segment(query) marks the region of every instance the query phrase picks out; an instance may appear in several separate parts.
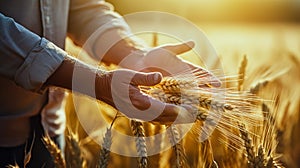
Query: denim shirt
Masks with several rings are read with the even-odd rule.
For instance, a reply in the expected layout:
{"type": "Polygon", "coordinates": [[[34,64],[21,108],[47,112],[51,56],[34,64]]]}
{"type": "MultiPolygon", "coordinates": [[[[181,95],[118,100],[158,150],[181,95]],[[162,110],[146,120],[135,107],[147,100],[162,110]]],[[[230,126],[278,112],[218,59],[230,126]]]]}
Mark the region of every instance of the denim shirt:
{"type": "Polygon", "coordinates": [[[102,26],[102,33],[108,29],[119,28],[123,29],[128,27],[118,14],[113,11],[112,6],[104,1],[98,0],[15,0],[6,1],[0,1],[0,86],[0,119],[11,118],[16,118],[24,116],[31,116],[38,113],[46,101],[46,93],[36,94],[40,91],[43,84],[60,65],[67,53],[63,50],[66,36],[68,35],[77,45],[83,45],[92,33],[102,26]]]}

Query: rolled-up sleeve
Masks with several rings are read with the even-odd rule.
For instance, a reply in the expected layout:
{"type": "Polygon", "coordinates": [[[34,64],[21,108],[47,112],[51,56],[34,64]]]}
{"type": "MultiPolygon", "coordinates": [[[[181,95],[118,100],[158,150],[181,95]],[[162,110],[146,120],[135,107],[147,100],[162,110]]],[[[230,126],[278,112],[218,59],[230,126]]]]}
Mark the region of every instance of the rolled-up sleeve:
{"type": "Polygon", "coordinates": [[[0,42],[0,74],[5,77],[13,81],[18,85],[28,90],[39,92],[45,82],[60,65],[67,53],[62,50],[44,38],[42,38],[28,30],[21,25],[17,23],[11,18],[5,16],[0,13],[0,35],[1,33],[0,42]]]}
{"type": "Polygon", "coordinates": [[[91,35],[96,32],[97,36],[99,36],[106,31],[110,29],[122,29],[126,31],[130,31],[129,27],[122,17],[118,13],[114,12],[113,6],[110,4],[102,0],[85,0],[87,1],[79,0],[71,0],[70,11],[68,26],[68,34],[75,43],[82,46],[91,35]]]}

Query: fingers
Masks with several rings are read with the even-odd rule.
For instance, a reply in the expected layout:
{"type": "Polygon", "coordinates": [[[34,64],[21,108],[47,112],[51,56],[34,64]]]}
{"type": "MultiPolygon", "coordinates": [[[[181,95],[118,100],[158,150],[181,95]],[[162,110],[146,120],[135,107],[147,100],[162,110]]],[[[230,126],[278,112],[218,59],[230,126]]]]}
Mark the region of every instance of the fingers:
{"type": "Polygon", "coordinates": [[[165,104],[165,107],[163,111],[160,116],[159,116],[152,121],[154,123],[165,124],[169,125],[170,124],[180,124],[193,123],[195,120],[195,118],[192,113],[192,108],[188,106],[179,106],[171,104],[165,104]]]}
{"type": "Polygon", "coordinates": [[[131,84],[136,86],[140,85],[147,86],[152,86],[158,84],[162,79],[162,74],[157,72],[153,73],[145,73],[139,72],[135,74],[131,81],[131,84]]]}
{"type": "Polygon", "coordinates": [[[140,90],[136,87],[130,86],[130,91],[129,89],[130,97],[129,95],[132,104],[138,109],[140,110],[144,110],[148,109],[151,105],[150,101],[150,97],[140,92],[140,90]]]}
{"type": "Polygon", "coordinates": [[[63,110],[56,111],[56,110],[43,109],[42,114],[42,123],[44,130],[51,136],[49,137],[53,137],[55,136],[63,133],[65,128],[66,123],[66,119],[65,114],[63,110]]]}
{"type": "Polygon", "coordinates": [[[198,80],[199,87],[211,87],[209,86],[215,87],[219,87],[223,84],[222,83],[219,78],[218,78],[213,74],[209,71],[201,67],[197,66],[185,61],[182,62],[189,66],[190,71],[193,76],[197,77],[197,82],[198,80]]]}
{"type": "Polygon", "coordinates": [[[182,44],[170,45],[162,46],[161,48],[169,51],[175,54],[176,55],[178,55],[186,52],[191,50],[195,45],[196,44],[192,41],[188,41],[190,42],[180,43],[182,44]]]}
{"type": "Polygon", "coordinates": [[[174,122],[179,124],[180,123],[191,123],[195,121],[192,111],[193,109],[189,106],[187,105],[183,106],[179,106],[172,104],[164,103],[153,98],[148,96],[148,95],[141,93],[137,87],[130,86],[130,98],[131,102],[135,108],[139,109],[138,110],[134,110],[132,109],[128,111],[127,111],[129,107],[127,105],[127,108],[122,110],[120,109],[125,114],[129,117],[134,118],[140,119],[146,121],[150,121],[155,123],[166,124],[171,124],[174,122]]]}
{"type": "Polygon", "coordinates": [[[210,87],[208,86],[207,85],[207,84],[213,87],[220,87],[222,84],[222,82],[214,75],[210,72],[202,68],[200,68],[198,67],[193,73],[199,78],[200,84],[199,82],[199,87],[210,87]]]}

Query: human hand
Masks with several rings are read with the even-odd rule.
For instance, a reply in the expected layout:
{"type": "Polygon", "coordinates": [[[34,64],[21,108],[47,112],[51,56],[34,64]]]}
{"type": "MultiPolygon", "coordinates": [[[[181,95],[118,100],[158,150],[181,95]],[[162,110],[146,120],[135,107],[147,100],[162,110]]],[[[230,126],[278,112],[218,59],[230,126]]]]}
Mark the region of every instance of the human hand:
{"type": "Polygon", "coordinates": [[[154,123],[166,124],[170,124],[176,120],[176,123],[189,123],[194,121],[193,114],[187,110],[192,110],[192,108],[188,106],[183,107],[165,103],[154,99],[147,95],[141,93],[138,86],[151,86],[159,83],[162,78],[161,74],[157,73],[149,73],[137,72],[130,70],[121,69],[119,70],[112,71],[105,73],[99,73],[96,77],[96,98],[105,102],[116,108],[128,117],[130,118],[134,118],[146,121],[150,121],[154,123]]]}
{"type": "Polygon", "coordinates": [[[161,72],[164,76],[175,75],[184,73],[188,73],[192,74],[196,77],[200,78],[208,84],[215,87],[220,87],[221,83],[220,80],[211,73],[203,68],[186,61],[176,56],[191,50],[195,46],[194,42],[190,41],[189,42],[173,45],[165,45],[153,48],[145,52],[141,51],[132,53],[133,55],[138,54],[144,55],[138,58],[134,64],[129,58],[128,61],[124,60],[125,64],[129,65],[129,68],[140,71],[147,72],[161,72]]]}
{"type": "Polygon", "coordinates": [[[130,118],[134,118],[155,123],[166,124],[170,124],[174,122],[179,123],[191,123],[195,121],[193,108],[187,105],[178,106],[173,104],[164,103],[144,94],[140,91],[139,86],[151,86],[160,83],[162,76],[160,73],[147,73],[134,71],[126,69],[121,69],[113,71],[101,71],[78,60],[66,57],[59,68],[51,76],[46,83],[46,85],[53,85],[70,89],[77,92],[87,95],[102,101],[112,106],[130,118]],[[94,90],[91,86],[95,86],[94,90]]]}
{"type": "Polygon", "coordinates": [[[43,108],[41,113],[42,123],[44,130],[48,133],[50,137],[53,137],[58,135],[63,134],[66,126],[65,107],[66,101],[65,103],[64,96],[65,98],[65,93],[63,89],[55,88],[56,87],[51,87],[49,88],[48,97],[48,102],[43,108]]]}

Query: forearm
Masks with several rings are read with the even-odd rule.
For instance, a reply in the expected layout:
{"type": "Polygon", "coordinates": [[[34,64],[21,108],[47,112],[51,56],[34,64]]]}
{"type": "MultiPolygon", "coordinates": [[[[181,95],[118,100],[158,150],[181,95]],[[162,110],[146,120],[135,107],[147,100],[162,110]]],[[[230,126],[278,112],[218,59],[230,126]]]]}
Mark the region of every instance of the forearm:
{"type": "Polygon", "coordinates": [[[56,86],[64,88],[84,94],[88,95],[93,97],[95,93],[93,91],[95,84],[96,83],[90,83],[94,81],[95,81],[96,75],[100,71],[97,68],[86,64],[83,62],[71,57],[72,56],[66,56],[62,63],[56,70],[48,79],[44,85],[46,86],[44,87],[51,86],[56,86]],[[92,84],[92,87],[90,87],[90,84],[92,84]]]}

